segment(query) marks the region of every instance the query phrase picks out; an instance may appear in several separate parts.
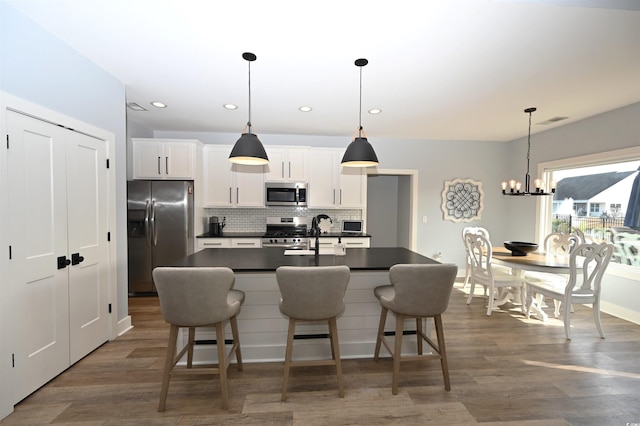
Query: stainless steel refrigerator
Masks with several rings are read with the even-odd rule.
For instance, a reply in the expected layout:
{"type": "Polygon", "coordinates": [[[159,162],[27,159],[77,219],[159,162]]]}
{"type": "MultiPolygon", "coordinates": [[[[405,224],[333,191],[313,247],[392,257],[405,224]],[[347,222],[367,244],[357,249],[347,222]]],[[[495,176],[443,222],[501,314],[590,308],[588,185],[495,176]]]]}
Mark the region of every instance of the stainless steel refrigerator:
{"type": "Polygon", "coordinates": [[[128,289],[130,294],[144,294],[155,293],[156,289],[152,279],[152,269],[158,266],[166,266],[181,258],[193,253],[194,234],[193,221],[193,181],[128,181],[128,289]]]}

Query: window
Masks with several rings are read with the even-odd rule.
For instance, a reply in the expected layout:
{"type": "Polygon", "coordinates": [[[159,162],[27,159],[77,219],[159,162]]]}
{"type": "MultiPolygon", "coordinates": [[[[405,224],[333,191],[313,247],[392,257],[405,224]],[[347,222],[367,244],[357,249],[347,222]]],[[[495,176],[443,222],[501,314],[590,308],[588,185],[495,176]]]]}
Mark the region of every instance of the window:
{"type": "Polygon", "coordinates": [[[611,203],[609,206],[609,215],[613,217],[620,217],[622,214],[622,208],[621,210],[622,204],[620,203],[611,203]]]}
{"type": "Polygon", "coordinates": [[[578,157],[540,164],[540,173],[548,182],[555,181],[557,185],[557,191],[552,201],[541,200],[539,216],[541,225],[538,230],[538,238],[542,241],[549,232],[566,232],[577,229],[583,232],[587,240],[611,242],[616,247],[613,262],[640,270],[640,230],[624,226],[625,216],[629,207],[629,200],[633,183],[640,172],[640,148],[632,148],[589,156],[578,157]],[[624,239],[638,241],[634,243],[622,243],[624,239]]]}

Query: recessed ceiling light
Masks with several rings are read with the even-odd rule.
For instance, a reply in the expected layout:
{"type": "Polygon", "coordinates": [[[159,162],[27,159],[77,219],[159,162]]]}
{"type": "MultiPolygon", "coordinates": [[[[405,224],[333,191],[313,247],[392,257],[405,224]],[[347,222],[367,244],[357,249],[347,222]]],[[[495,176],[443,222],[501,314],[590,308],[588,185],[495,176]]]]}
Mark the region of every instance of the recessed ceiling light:
{"type": "Polygon", "coordinates": [[[226,109],[230,110],[234,110],[238,108],[236,105],[232,104],[223,104],[223,107],[226,109]]]}
{"type": "Polygon", "coordinates": [[[134,102],[127,102],[127,107],[133,110],[138,111],[148,111],[145,108],[134,102]]]}
{"type": "Polygon", "coordinates": [[[368,110],[368,113],[373,114],[378,114],[382,112],[382,110],[377,108],[372,109],[368,110]]]}
{"type": "Polygon", "coordinates": [[[299,110],[303,112],[308,112],[312,111],[312,108],[308,106],[303,106],[299,107],[299,110]]]}
{"type": "Polygon", "coordinates": [[[157,101],[154,101],[150,103],[155,107],[160,108],[166,108],[167,106],[167,105],[161,102],[157,101]]]}

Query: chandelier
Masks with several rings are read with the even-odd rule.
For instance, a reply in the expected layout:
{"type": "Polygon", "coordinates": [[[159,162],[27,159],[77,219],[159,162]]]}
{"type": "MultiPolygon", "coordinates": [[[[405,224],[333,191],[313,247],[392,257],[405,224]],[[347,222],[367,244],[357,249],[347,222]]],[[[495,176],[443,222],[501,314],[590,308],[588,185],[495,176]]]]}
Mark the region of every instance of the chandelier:
{"type": "Polygon", "coordinates": [[[538,177],[534,181],[533,191],[531,186],[530,167],[531,134],[532,113],[536,111],[535,107],[524,109],[524,112],[529,114],[529,123],[527,155],[527,165],[524,186],[522,189],[522,182],[511,179],[508,181],[502,181],[501,186],[503,195],[514,196],[530,196],[553,195],[556,190],[556,186],[555,182],[551,182],[551,192],[545,192],[544,181],[538,177]]]}

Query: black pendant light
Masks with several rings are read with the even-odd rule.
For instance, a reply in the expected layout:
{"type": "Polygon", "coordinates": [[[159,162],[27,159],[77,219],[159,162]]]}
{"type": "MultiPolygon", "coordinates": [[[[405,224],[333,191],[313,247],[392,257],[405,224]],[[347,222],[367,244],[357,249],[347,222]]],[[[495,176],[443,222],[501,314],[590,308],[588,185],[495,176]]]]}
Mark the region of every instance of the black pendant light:
{"type": "Polygon", "coordinates": [[[531,107],[524,110],[524,112],[529,114],[529,128],[528,132],[527,161],[524,188],[522,188],[522,183],[513,179],[501,182],[502,193],[503,195],[514,196],[533,196],[552,195],[556,192],[555,182],[551,182],[551,192],[545,192],[544,187],[543,180],[539,178],[535,179],[533,191],[531,187],[530,166],[531,134],[532,113],[536,111],[536,107],[531,107]]]}
{"type": "Polygon", "coordinates": [[[361,123],[362,113],[362,68],[368,64],[368,60],[363,58],[355,60],[355,64],[360,70],[360,92],[359,115],[359,124],[356,135],[354,135],[354,139],[347,148],[341,162],[342,166],[349,167],[367,167],[376,166],[379,164],[377,156],[373,148],[367,139],[361,123]]]}
{"type": "Polygon", "coordinates": [[[250,52],[246,52],[241,55],[248,62],[249,70],[249,110],[248,121],[241,136],[237,141],[234,146],[228,159],[233,163],[247,165],[264,165],[269,163],[268,157],[264,148],[257,136],[251,132],[251,79],[250,64],[257,59],[256,55],[250,52]],[[248,129],[246,133],[243,132],[248,129]]]}

